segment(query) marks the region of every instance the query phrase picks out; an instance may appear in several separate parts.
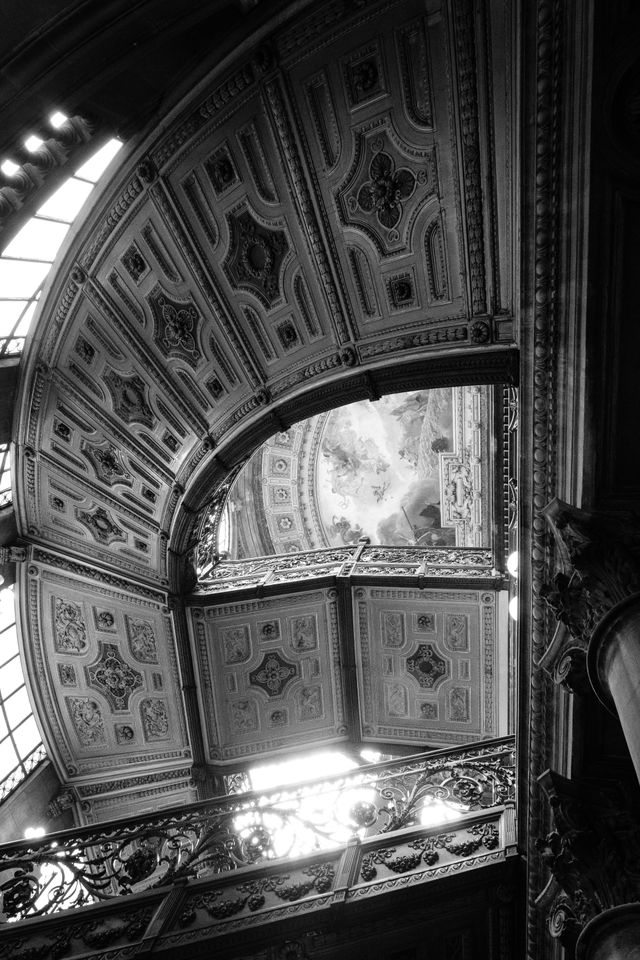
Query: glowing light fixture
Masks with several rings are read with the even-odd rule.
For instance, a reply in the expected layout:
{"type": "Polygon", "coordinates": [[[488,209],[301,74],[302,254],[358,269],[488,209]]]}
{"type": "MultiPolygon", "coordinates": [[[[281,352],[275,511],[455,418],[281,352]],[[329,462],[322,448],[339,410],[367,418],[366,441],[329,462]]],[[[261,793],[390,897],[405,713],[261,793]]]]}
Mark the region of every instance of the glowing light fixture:
{"type": "Polygon", "coordinates": [[[517,578],[518,574],[518,555],[517,551],[513,551],[508,557],[506,563],[507,569],[509,573],[512,577],[517,578]]]}
{"type": "Polygon", "coordinates": [[[49,121],[52,126],[57,129],[59,128],[67,121],[68,117],[59,111],[56,111],[49,116],[49,121]]]}
{"type": "Polygon", "coordinates": [[[24,142],[24,147],[30,152],[36,152],[42,145],[44,141],[40,138],[34,135],[30,135],[24,142]]]}
{"type": "Polygon", "coordinates": [[[40,826],[35,827],[31,827],[27,828],[24,832],[24,837],[27,839],[31,839],[38,838],[44,836],[46,832],[44,827],[40,826]]]}
{"type": "Polygon", "coordinates": [[[5,159],[0,165],[0,169],[6,176],[11,177],[15,175],[20,169],[19,165],[9,159],[5,159]]]}
{"type": "Polygon", "coordinates": [[[508,607],[509,613],[513,620],[517,621],[518,617],[518,597],[514,596],[510,601],[508,607]]]}

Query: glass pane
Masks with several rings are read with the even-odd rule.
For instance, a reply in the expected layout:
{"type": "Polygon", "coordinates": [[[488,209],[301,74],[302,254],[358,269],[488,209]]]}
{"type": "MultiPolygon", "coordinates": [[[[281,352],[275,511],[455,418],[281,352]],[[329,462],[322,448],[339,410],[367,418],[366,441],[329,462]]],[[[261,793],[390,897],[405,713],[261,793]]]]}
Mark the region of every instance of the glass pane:
{"type": "Polygon", "coordinates": [[[13,624],[0,634],[0,665],[14,657],[18,651],[17,633],[15,624],[13,624]]]}
{"type": "Polygon", "coordinates": [[[12,588],[8,588],[0,591],[0,631],[4,629],[15,622],[15,610],[13,592],[12,588]]]}
{"type": "Polygon", "coordinates": [[[24,680],[20,661],[19,657],[16,656],[0,669],[0,695],[4,700],[19,687],[23,684],[24,680]]]}
{"type": "Polygon", "coordinates": [[[28,697],[25,687],[22,687],[8,699],[4,703],[7,720],[11,728],[16,726],[31,713],[28,697]]]}
{"type": "Polygon", "coordinates": [[[8,734],[8,729],[4,715],[4,714],[0,708],[0,740],[4,738],[8,734]]]}
{"type": "Polygon", "coordinates": [[[50,268],[50,264],[25,261],[0,259],[0,290],[5,297],[14,297],[31,298],[46,276],[50,268]]]}
{"type": "Polygon", "coordinates": [[[34,718],[30,717],[13,732],[13,737],[17,747],[19,754],[22,759],[26,758],[29,754],[40,742],[40,736],[34,718]]]}
{"type": "Polygon", "coordinates": [[[5,337],[11,334],[23,311],[28,304],[28,300],[22,300],[12,301],[0,300],[0,337],[5,337]]]}
{"type": "Polygon", "coordinates": [[[14,747],[10,737],[6,737],[0,744],[0,778],[4,779],[16,765],[18,761],[14,747]]]}
{"type": "Polygon", "coordinates": [[[38,216],[50,217],[71,223],[93,189],[91,184],[71,178],[55,191],[37,212],[38,216]]]}
{"type": "Polygon", "coordinates": [[[21,353],[24,347],[24,338],[20,339],[11,339],[8,343],[5,352],[8,355],[17,354],[21,353]]]}
{"type": "Polygon", "coordinates": [[[53,261],[58,250],[68,230],[68,225],[46,220],[42,220],[34,217],[15,235],[13,239],[3,251],[3,256],[53,261]]]}
{"type": "Polygon", "coordinates": [[[75,172],[76,176],[95,182],[97,181],[112,159],[122,146],[120,141],[114,139],[111,140],[78,169],[75,172]]]}
{"type": "Polygon", "coordinates": [[[35,310],[37,306],[37,302],[33,301],[26,310],[15,332],[16,336],[24,337],[28,333],[35,310]]]}

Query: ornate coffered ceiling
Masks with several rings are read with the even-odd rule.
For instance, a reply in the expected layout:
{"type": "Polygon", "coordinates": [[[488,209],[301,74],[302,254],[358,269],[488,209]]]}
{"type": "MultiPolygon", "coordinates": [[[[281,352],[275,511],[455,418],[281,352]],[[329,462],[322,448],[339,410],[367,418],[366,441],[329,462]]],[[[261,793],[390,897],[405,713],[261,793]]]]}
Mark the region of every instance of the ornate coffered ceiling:
{"type": "MultiPolygon", "coordinates": [[[[276,28],[244,43],[135,145],[80,231],[72,238],[44,297],[22,372],[22,406],[15,440],[19,534],[31,549],[30,566],[22,572],[23,640],[46,743],[80,797],[99,777],[131,782],[159,764],[173,784],[191,790],[180,774],[189,749],[196,767],[204,767],[218,750],[221,760],[304,741],[308,729],[324,740],[344,737],[330,601],[325,595],[299,611],[208,612],[194,627],[206,646],[190,650],[180,599],[197,531],[217,486],[267,436],[341,402],[431,386],[509,382],[513,365],[511,106],[506,72],[492,72],[491,61],[509,56],[507,12],[492,8],[489,24],[468,0],[361,3],[339,0],[282,15],[276,28]],[[248,661],[225,663],[222,631],[246,629],[248,661]],[[315,623],[317,655],[291,648],[294,621],[315,623]],[[279,707],[266,680],[290,671],[279,707]],[[257,633],[262,621],[280,623],[278,640],[257,633]]],[[[377,691],[372,730],[391,725],[412,743],[432,720],[418,711],[422,665],[447,656],[451,671],[461,670],[452,650],[432,650],[417,634],[411,641],[414,670],[405,676],[406,717],[391,724],[388,692],[377,691]]],[[[456,698],[450,691],[471,681],[451,674],[438,708],[454,740],[455,714],[467,711],[474,736],[492,733],[481,692],[456,698]]],[[[485,643],[478,613],[468,634],[485,643]]]]}

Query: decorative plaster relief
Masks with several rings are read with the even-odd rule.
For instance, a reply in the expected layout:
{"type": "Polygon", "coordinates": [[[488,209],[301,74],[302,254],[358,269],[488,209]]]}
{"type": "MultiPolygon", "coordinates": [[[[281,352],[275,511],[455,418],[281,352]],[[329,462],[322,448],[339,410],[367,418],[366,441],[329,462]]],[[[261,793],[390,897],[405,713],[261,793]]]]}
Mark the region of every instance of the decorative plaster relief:
{"type": "Polygon", "coordinates": [[[448,694],[448,707],[449,719],[456,722],[460,722],[469,723],[471,718],[470,715],[470,690],[466,687],[453,687],[448,694]]]}
{"type": "Polygon", "coordinates": [[[107,699],[114,711],[129,711],[129,701],[132,694],[143,687],[144,683],[143,676],[123,660],[119,648],[116,644],[100,642],[98,658],[93,664],[84,668],[87,686],[95,689],[107,699]]]}
{"type": "Polygon", "coordinates": [[[342,223],[359,227],[374,241],[383,257],[392,254],[407,242],[406,231],[418,206],[437,193],[435,153],[424,153],[420,163],[401,154],[387,132],[374,131],[356,134],[354,162],[346,179],[335,194],[342,223]]]}
{"type": "Polygon", "coordinates": [[[170,739],[169,722],[166,705],[163,700],[154,698],[149,698],[141,700],[140,711],[144,736],[145,740],[149,742],[166,740],[170,739]]]}
{"type": "Polygon", "coordinates": [[[322,686],[303,686],[296,696],[296,703],[298,711],[298,719],[301,721],[312,720],[323,716],[323,705],[322,686]]]}
{"type": "Polygon", "coordinates": [[[145,619],[135,618],[126,615],[125,620],[129,649],[134,659],[141,663],[158,663],[158,654],[153,622],[145,619]]]}
{"type": "Polygon", "coordinates": [[[60,663],[58,666],[58,670],[61,686],[78,686],[75,668],[72,664],[60,663]]]}
{"type": "Polygon", "coordinates": [[[104,507],[96,505],[90,510],[75,509],[76,518],[90,531],[96,541],[103,544],[108,545],[116,541],[127,541],[127,536],[124,530],[116,524],[112,516],[104,507]]]}
{"type": "Polygon", "coordinates": [[[197,328],[202,319],[200,314],[192,300],[179,301],[171,297],[158,285],[150,293],[147,298],[154,321],[154,340],[164,356],[177,358],[185,361],[195,368],[202,355],[197,344],[197,328]]]}
{"type": "Polygon", "coordinates": [[[55,648],[57,652],[77,655],[85,653],[88,649],[88,643],[87,632],[80,605],[56,596],[55,601],[55,648]]]}
{"type": "Polygon", "coordinates": [[[99,444],[82,441],[81,452],[90,462],[98,478],[111,486],[117,483],[133,486],[133,476],[124,465],[120,451],[107,440],[105,440],[99,444]]]}
{"type": "Polygon", "coordinates": [[[293,650],[298,652],[303,651],[313,650],[317,648],[317,632],[316,619],[315,615],[306,615],[289,619],[291,640],[291,645],[293,650]]]}
{"type": "Polygon", "coordinates": [[[385,684],[385,695],[386,711],[389,717],[394,718],[400,717],[404,718],[408,716],[408,697],[406,688],[401,683],[385,684]]]}
{"type": "Polygon", "coordinates": [[[120,745],[124,745],[136,742],[135,730],[131,725],[125,724],[115,724],[114,730],[116,742],[120,745]]]}
{"type": "Polygon", "coordinates": [[[406,662],[407,670],[417,681],[421,688],[436,690],[441,683],[450,676],[450,662],[439,654],[432,643],[420,643],[416,652],[412,656],[408,657],[406,662]]]}
{"type": "Polygon", "coordinates": [[[283,230],[267,227],[257,222],[249,211],[245,209],[241,213],[235,212],[227,216],[231,240],[229,249],[223,267],[232,286],[237,289],[245,289],[256,295],[267,309],[271,308],[281,296],[281,273],[284,260],[289,250],[289,243],[283,230]]]}
{"type": "Polygon", "coordinates": [[[93,700],[87,697],[64,697],[79,743],[84,747],[90,747],[106,743],[106,738],[103,718],[98,704],[93,700]]]}
{"type": "Polygon", "coordinates": [[[269,697],[278,696],[284,693],[285,689],[299,674],[298,666],[285,659],[277,649],[265,655],[257,669],[249,673],[249,682],[251,686],[262,689],[269,697]]]}
{"type": "Polygon", "coordinates": [[[228,628],[222,631],[222,636],[223,656],[225,664],[233,664],[246,662],[251,657],[251,644],[248,626],[243,625],[236,627],[228,628]]]}
{"type": "Polygon", "coordinates": [[[382,643],[384,647],[391,648],[395,648],[403,646],[405,641],[405,629],[404,614],[400,612],[382,611],[381,617],[382,643]]]}
{"type": "Polygon", "coordinates": [[[256,702],[251,698],[231,702],[231,725],[234,730],[241,733],[250,732],[258,729],[259,724],[258,719],[258,714],[256,702]]]}
{"type": "Polygon", "coordinates": [[[445,618],[445,645],[452,651],[460,651],[464,652],[469,650],[468,618],[465,614],[457,613],[452,614],[447,614],[445,618]]]}
{"type": "Polygon", "coordinates": [[[111,396],[114,411],[125,423],[138,422],[153,429],[156,419],[148,403],[148,386],[137,373],[126,377],[122,376],[113,369],[108,369],[103,378],[111,396]]]}

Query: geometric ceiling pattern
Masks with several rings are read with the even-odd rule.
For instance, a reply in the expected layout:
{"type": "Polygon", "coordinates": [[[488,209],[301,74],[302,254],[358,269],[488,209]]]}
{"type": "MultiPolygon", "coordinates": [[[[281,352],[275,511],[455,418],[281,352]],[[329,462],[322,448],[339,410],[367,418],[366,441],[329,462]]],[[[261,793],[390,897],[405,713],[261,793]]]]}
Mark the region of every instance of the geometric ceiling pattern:
{"type": "MultiPolygon", "coordinates": [[[[220,663],[224,615],[210,611],[191,635],[181,597],[193,584],[191,560],[198,530],[218,485],[268,437],[345,402],[431,388],[510,382],[513,365],[513,243],[510,70],[491,72],[492,57],[502,61],[511,44],[503,10],[475,11],[471,5],[401,0],[361,5],[336,1],[285,14],[275,29],[240,46],[140,140],[124,150],[120,168],[66,248],[39,306],[35,333],[25,350],[15,452],[17,522],[30,556],[20,573],[22,641],[47,750],[91,819],[100,789],[104,810],[119,813],[134,804],[172,803],[208,776],[214,750],[237,758],[257,730],[262,748],[290,735],[273,720],[280,694],[290,703],[287,724],[321,724],[324,739],[342,737],[340,709],[355,710],[341,699],[329,642],[331,600],[319,600],[298,614],[269,612],[263,622],[279,620],[280,640],[258,636],[258,613],[237,618],[252,646],[247,663],[220,663]],[[317,655],[293,649],[290,619],[311,617],[325,640],[317,655]],[[257,680],[288,673],[279,694],[257,680]],[[308,661],[316,659],[322,680],[314,679],[308,661]],[[195,633],[205,628],[206,658],[195,633]],[[207,663],[211,686],[198,685],[207,663]],[[227,702],[235,703],[235,721],[223,711],[227,702]]],[[[439,716],[456,732],[468,700],[449,691],[468,684],[444,637],[413,634],[414,612],[406,609],[407,653],[390,654],[407,693],[406,717],[391,717],[388,693],[376,692],[379,725],[428,730],[427,707],[417,723],[417,704],[434,700],[419,681],[425,663],[447,660],[447,677],[437,687],[439,716]]],[[[484,692],[469,702],[470,730],[489,733],[484,692]]],[[[483,644],[480,621],[469,617],[469,637],[483,644]]]]}

